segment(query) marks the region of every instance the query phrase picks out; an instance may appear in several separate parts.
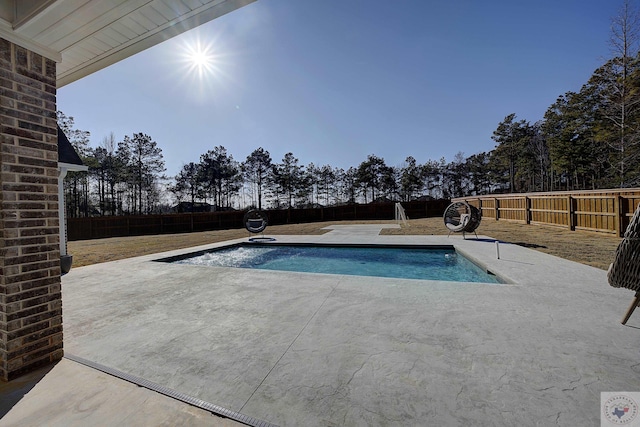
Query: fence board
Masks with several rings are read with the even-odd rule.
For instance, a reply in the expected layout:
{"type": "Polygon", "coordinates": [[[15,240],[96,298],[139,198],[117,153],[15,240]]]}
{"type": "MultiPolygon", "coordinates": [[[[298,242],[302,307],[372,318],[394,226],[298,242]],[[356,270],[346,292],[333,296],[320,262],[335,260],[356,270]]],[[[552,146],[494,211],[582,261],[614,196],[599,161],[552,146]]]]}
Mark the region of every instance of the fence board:
{"type": "Polygon", "coordinates": [[[482,208],[483,217],[535,224],[541,224],[567,227],[573,230],[583,230],[614,234],[621,236],[629,223],[631,217],[640,202],[640,187],[631,189],[614,189],[587,191],[511,194],[457,198],[451,201],[466,201],[482,208]]]}

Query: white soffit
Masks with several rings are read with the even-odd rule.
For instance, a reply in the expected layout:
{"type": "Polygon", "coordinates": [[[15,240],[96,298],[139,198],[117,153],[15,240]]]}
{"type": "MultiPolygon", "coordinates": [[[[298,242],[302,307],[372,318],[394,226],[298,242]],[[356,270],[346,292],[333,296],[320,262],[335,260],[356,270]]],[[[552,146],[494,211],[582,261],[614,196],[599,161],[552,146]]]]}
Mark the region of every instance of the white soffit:
{"type": "Polygon", "coordinates": [[[255,1],[251,0],[0,0],[0,36],[57,62],[57,86],[61,87],[182,33],[255,1]]]}

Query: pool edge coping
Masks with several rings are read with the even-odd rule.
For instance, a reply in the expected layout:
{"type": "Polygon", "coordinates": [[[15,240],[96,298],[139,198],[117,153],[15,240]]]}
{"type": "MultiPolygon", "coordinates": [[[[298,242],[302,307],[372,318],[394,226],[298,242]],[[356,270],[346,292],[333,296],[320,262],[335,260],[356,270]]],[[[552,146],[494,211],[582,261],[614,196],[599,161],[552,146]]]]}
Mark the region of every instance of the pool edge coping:
{"type": "MultiPolygon", "coordinates": [[[[443,244],[439,243],[386,243],[382,242],[374,243],[311,242],[295,241],[256,241],[241,239],[233,239],[233,240],[217,242],[215,244],[181,249],[180,253],[152,259],[149,261],[169,264],[189,258],[203,255],[210,252],[244,246],[283,246],[306,247],[335,247],[358,248],[377,248],[382,247],[398,249],[408,248],[413,249],[453,250],[460,254],[486,274],[497,278],[497,283],[488,282],[452,281],[441,280],[376,276],[370,276],[352,275],[360,277],[378,277],[386,279],[414,280],[436,282],[478,283],[493,285],[505,285],[514,286],[519,284],[502,273],[496,273],[480,260],[454,243],[443,244]]],[[[344,273],[294,272],[305,274],[326,274],[345,275],[344,273]]],[[[239,268],[226,266],[214,266],[221,268],[239,268]]],[[[283,273],[292,272],[285,270],[276,270],[283,273]]],[[[315,235],[298,235],[304,237],[309,237],[315,235]]]]}

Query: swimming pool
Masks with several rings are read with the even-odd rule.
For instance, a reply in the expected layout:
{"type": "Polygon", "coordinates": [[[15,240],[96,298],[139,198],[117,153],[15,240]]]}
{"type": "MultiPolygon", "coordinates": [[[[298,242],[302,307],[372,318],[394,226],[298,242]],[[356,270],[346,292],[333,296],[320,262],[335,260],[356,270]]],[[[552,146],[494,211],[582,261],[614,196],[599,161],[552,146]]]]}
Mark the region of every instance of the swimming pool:
{"type": "Polygon", "coordinates": [[[246,268],[331,274],[339,274],[429,280],[494,283],[502,283],[497,277],[481,268],[459,253],[452,247],[380,246],[292,245],[250,243],[235,245],[223,248],[183,255],[159,260],[172,263],[226,267],[246,268]]]}

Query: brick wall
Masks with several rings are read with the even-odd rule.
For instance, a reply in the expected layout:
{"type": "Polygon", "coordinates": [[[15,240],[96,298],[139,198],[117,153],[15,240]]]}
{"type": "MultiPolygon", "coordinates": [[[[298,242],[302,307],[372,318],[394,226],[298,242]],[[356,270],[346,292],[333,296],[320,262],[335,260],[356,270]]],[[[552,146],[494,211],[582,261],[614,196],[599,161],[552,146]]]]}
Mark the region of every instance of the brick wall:
{"type": "Polygon", "coordinates": [[[38,366],[55,361],[62,357],[62,309],[59,258],[59,237],[57,185],[56,62],[0,38],[0,379],[7,381],[38,366]]]}

